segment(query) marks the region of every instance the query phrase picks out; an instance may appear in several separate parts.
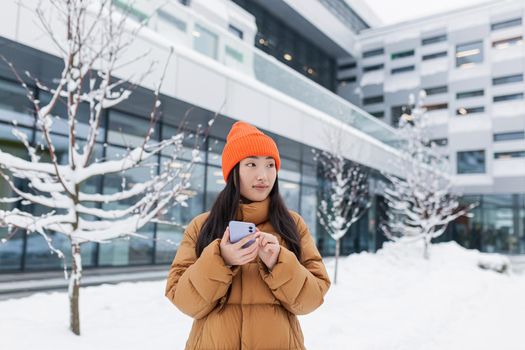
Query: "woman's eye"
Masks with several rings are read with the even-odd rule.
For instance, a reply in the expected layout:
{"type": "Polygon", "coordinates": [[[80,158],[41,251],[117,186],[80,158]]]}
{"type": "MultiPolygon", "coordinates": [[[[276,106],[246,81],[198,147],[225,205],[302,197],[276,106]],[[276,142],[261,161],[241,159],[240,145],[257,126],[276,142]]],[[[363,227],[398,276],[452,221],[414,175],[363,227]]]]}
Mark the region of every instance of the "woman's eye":
{"type": "Polygon", "coordinates": [[[272,164],[267,165],[270,167],[274,167],[276,165],[272,163],[272,164]]]}

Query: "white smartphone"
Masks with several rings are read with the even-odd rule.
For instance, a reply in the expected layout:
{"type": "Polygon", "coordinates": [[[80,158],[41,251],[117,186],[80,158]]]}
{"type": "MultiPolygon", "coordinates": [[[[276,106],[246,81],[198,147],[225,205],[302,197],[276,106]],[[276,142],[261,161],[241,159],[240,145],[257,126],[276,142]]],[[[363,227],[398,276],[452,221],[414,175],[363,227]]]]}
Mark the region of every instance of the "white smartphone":
{"type": "MultiPolygon", "coordinates": [[[[256,232],[256,225],[252,223],[248,222],[234,221],[233,220],[229,222],[230,238],[230,243],[235,243],[247,236],[251,234],[256,232]]],[[[242,248],[248,247],[254,243],[256,239],[252,239],[242,246],[242,248]]]]}

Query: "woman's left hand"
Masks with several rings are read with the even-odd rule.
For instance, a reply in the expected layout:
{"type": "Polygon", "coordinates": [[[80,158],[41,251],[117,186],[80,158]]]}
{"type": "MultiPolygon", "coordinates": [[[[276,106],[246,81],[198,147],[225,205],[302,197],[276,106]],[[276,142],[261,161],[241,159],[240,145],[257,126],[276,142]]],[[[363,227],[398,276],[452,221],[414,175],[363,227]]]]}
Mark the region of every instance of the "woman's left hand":
{"type": "Polygon", "coordinates": [[[278,239],[274,235],[260,231],[257,231],[260,233],[259,240],[259,250],[258,254],[260,258],[265,264],[269,270],[273,269],[277,261],[280,251],[280,245],[278,239]]]}

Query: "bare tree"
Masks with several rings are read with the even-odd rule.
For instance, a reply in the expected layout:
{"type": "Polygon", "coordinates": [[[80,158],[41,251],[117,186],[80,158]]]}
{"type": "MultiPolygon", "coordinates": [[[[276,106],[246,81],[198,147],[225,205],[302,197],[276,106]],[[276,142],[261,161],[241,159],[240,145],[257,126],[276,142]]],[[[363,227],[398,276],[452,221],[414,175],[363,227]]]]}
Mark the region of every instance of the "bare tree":
{"type": "MultiPolygon", "coordinates": [[[[97,136],[101,130],[101,121],[104,110],[115,106],[128,98],[132,92],[155,67],[155,63],[150,64],[143,74],[122,79],[115,78],[115,72],[125,66],[141,62],[145,55],[130,57],[128,50],[142,25],[131,27],[127,24],[125,15],[115,13],[110,0],[90,1],[76,0],[40,2],[35,11],[38,21],[55,45],[63,60],[63,69],[55,84],[46,84],[29,74],[23,79],[11,62],[2,56],[27,92],[27,96],[34,108],[36,124],[43,137],[42,144],[31,145],[26,134],[15,127],[12,131],[26,147],[30,159],[20,158],[0,150],[0,174],[12,190],[13,196],[1,200],[8,203],[20,202],[17,208],[0,210],[0,225],[8,228],[8,236],[1,241],[5,242],[19,230],[42,235],[53,252],[63,259],[65,276],[69,279],[70,327],[73,333],[80,335],[79,306],[79,291],[82,274],[81,245],[87,242],[108,243],[119,237],[152,239],[138,231],[146,224],[158,220],[174,205],[184,205],[191,194],[189,180],[194,163],[199,160],[198,141],[192,153],[190,161],[185,163],[178,160],[188,135],[182,129],[170,138],[158,141],[152,139],[161,107],[159,93],[171,53],[166,58],[166,64],[153,96],[148,126],[140,145],[129,146],[123,154],[112,159],[98,159],[95,155],[97,136]],[[53,112],[60,106],[65,107],[68,132],[67,161],[60,162],[52,132],[53,124],[62,120],[53,112]],[[120,190],[112,194],[85,193],[82,185],[91,180],[112,174],[123,178],[120,190]],[[68,278],[64,253],[51,244],[50,233],[65,235],[71,243],[72,269],[68,278]],[[140,183],[126,184],[125,173],[140,167],[149,167],[151,176],[140,183]],[[49,102],[42,104],[23,80],[30,79],[38,88],[51,96],[49,102]],[[45,209],[40,216],[22,207],[29,202],[45,209]],[[88,108],[87,125],[80,122],[80,106],[88,108]],[[158,165],[161,150],[165,161],[158,165]],[[88,131],[78,136],[80,126],[88,131]],[[121,209],[106,209],[110,204],[121,209]],[[20,186],[23,181],[28,186],[20,186]]],[[[197,130],[196,137],[203,130],[197,130]]],[[[208,129],[213,120],[204,129],[208,129]]]]}
{"type": "Polygon", "coordinates": [[[325,185],[320,192],[320,202],[317,212],[320,223],[336,242],[335,253],[334,285],[337,283],[338,263],[340,252],[340,240],[350,229],[352,225],[360,219],[370,206],[368,191],[368,174],[360,164],[348,162],[343,156],[346,145],[340,131],[326,135],[330,145],[330,151],[315,151],[315,159],[319,162],[325,185]]]}
{"type": "Polygon", "coordinates": [[[426,94],[422,90],[416,103],[413,94],[399,122],[400,134],[405,144],[400,160],[397,165],[401,176],[396,176],[389,173],[383,174],[389,182],[384,194],[387,207],[385,220],[380,224],[382,230],[390,240],[409,242],[423,240],[424,244],[424,258],[428,259],[430,255],[431,240],[438,237],[444,233],[448,224],[463,215],[472,216],[468,212],[477,204],[472,204],[466,207],[461,207],[458,200],[458,196],[453,189],[453,183],[449,170],[449,162],[447,157],[434,143],[429,141],[428,121],[423,103],[426,94]]]}

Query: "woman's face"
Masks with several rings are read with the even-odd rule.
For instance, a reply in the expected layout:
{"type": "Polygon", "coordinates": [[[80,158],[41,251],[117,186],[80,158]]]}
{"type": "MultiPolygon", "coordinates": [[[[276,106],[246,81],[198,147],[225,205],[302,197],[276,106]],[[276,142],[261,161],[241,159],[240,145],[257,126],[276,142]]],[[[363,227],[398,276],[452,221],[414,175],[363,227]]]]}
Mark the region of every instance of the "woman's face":
{"type": "Polygon", "coordinates": [[[251,201],[262,201],[268,196],[273,187],[276,180],[277,173],[276,168],[275,161],[272,157],[262,156],[250,156],[240,161],[239,165],[240,185],[240,192],[242,196],[251,201]]]}

